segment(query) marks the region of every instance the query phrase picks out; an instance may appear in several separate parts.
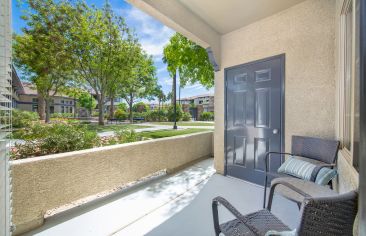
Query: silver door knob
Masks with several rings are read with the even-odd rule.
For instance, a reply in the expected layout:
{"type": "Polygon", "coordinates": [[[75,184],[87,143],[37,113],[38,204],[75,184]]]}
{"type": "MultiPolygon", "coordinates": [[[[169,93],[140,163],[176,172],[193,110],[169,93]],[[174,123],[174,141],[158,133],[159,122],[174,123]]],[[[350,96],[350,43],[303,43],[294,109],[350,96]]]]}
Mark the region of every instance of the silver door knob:
{"type": "Polygon", "coordinates": [[[278,134],[279,130],[277,129],[273,129],[272,133],[273,131],[273,134],[278,134]]]}

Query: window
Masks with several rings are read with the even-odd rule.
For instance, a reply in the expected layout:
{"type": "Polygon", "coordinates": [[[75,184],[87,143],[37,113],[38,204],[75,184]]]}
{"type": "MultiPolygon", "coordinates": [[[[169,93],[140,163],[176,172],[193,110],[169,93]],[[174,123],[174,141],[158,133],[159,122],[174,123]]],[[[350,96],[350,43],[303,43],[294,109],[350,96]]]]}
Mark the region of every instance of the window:
{"type": "Polygon", "coordinates": [[[32,98],[32,110],[33,112],[37,112],[38,110],[38,98],[32,98]]]}
{"type": "Polygon", "coordinates": [[[37,112],[38,110],[38,104],[32,104],[32,110],[33,112],[37,112]]]}
{"type": "Polygon", "coordinates": [[[359,121],[359,101],[360,97],[358,92],[359,84],[359,76],[357,73],[358,55],[356,49],[358,42],[356,39],[357,30],[356,33],[354,25],[357,19],[355,10],[355,0],[344,0],[342,9],[341,18],[340,38],[341,46],[340,54],[342,69],[340,76],[340,90],[339,125],[339,133],[342,144],[342,152],[357,169],[358,167],[358,155],[359,129],[358,125],[359,121]]]}
{"type": "Polygon", "coordinates": [[[61,106],[61,113],[65,113],[65,107],[63,106],[61,106]]]}

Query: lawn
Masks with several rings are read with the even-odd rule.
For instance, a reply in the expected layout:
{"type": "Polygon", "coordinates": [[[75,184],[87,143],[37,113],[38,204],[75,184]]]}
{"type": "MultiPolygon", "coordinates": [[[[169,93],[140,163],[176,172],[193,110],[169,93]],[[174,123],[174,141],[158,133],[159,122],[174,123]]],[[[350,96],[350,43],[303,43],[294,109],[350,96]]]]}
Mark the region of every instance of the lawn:
{"type": "MultiPolygon", "coordinates": [[[[177,122],[177,126],[214,126],[214,123],[198,122],[177,122]]],[[[169,125],[173,126],[174,122],[154,122],[151,124],[158,125],[169,125]]]]}
{"type": "Polygon", "coordinates": [[[107,124],[103,126],[100,126],[96,124],[89,124],[88,127],[91,130],[93,130],[99,133],[99,132],[114,131],[122,129],[135,129],[148,128],[152,126],[144,125],[124,124],[107,124]]]}
{"type": "Polygon", "coordinates": [[[210,131],[206,129],[200,129],[194,128],[196,129],[191,129],[173,130],[167,130],[149,131],[141,132],[140,135],[147,138],[157,139],[159,138],[170,137],[180,135],[196,133],[206,131],[210,131]]]}

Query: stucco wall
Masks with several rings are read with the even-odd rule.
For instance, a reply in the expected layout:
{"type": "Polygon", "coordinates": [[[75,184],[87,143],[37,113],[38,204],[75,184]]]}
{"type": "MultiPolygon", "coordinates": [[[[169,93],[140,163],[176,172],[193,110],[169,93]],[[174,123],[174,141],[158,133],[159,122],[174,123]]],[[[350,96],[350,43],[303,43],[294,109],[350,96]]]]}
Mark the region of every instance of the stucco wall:
{"type": "Polygon", "coordinates": [[[285,149],[289,151],[291,135],[303,135],[335,138],[335,63],[334,59],[335,43],[335,0],[308,0],[277,14],[225,35],[221,36],[221,71],[215,73],[215,169],[223,174],[224,167],[224,68],[284,53],[286,58],[285,63],[285,149]]]}
{"type": "MultiPolygon", "coordinates": [[[[54,113],[62,113],[62,108],[60,107],[64,106],[65,108],[65,113],[67,113],[66,111],[66,107],[72,107],[73,111],[74,109],[74,102],[75,102],[73,98],[63,97],[54,96],[52,99],[53,99],[54,105],[53,103],[54,109],[54,113]],[[64,104],[62,104],[62,101],[64,101],[64,104]],[[72,104],[70,104],[68,103],[72,102],[72,104]]],[[[19,95],[19,101],[17,108],[21,110],[30,111],[32,111],[33,99],[38,97],[36,96],[38,95],[33,95],[25,94],[27,95],[21,94],[23,95],[19,95]]]]}
{"type": "Polygon", "coordinates": [[[80,199],[89,196],[114,188],[164,169],[172,171],[189,163],[212,154],[213,136],[212,132],[201,133],[119,145],[60,154],[15,161],[11,162],[13,181],[13,222],[16,227],[16,235],[43,224],[44,216],[46,211],[80,199]]]}

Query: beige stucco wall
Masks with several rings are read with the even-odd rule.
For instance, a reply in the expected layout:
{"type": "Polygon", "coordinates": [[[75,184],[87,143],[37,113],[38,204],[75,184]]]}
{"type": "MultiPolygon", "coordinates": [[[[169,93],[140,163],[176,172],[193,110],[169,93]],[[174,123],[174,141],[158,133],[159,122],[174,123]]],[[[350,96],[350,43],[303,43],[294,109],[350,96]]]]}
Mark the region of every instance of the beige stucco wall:
{"type": "MultiPolygon", "coordinates": [[[[72,107],[73,111],[74,109],[74,99],[72,98],[55,96],[52,98],[54,102],[53,107],[54,105],[54,113],[62,113],[62,106],[67,107],[72,107]],[[68,104],[66,104],[62,105],[62,101],[63,101],[68,104]],[[69,102],[72,102],[72,105],[69,104],[69,102]]],[[[32,111],[32,103],[34,98],[37,98],[37,95],[33,95],[27,94],[26,95],[22,94],[23,95],[19,95],[19,102],[20,102],[17,107],[18,109],[28,111],[32,111]]],[[[65,109],[65,114],[66,112],[66,108],[65,109]]]]}
{"type": "Polygon", "coordinates": [[[200,158],[207,157],[212,154],[213,132],[204,132],[202,133],[124,144],[54,155],[15,161],[11,162],[13,182],[13,223],[16,227],[16,235],[43,224],[44,216],[46,211],[94,194],[109,190],[164,169],[172,171],[200,158]]]}
{"type": "Polygon", "coordinates": [[[316,136],[328,138],[335,138],[335,62],[334,54],[335,50],[335,0],[308,0],[277,14],[225,35],[221,36],[221,71],[215,73],[215,167],[219,173],[223,173],[224,167],[224,68],[225,68],[284,53],[286,57],[285,62],[285,148],[288,152],[290,148],[291,135],[299,135],[316,136]]]}

